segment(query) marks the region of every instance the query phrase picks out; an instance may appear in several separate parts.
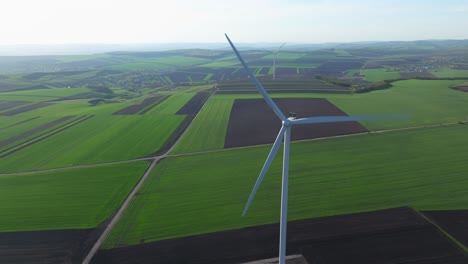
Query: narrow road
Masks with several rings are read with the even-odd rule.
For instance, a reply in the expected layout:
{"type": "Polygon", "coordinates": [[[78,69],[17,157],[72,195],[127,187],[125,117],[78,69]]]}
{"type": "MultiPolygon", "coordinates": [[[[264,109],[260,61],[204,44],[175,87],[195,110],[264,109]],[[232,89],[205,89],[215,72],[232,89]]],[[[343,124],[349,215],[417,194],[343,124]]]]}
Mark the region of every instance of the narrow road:
{"type": "MultiPolygon", "coordinates": [[[[180,141],[184,136],[190,128],[200,113],[203,108],[202,106],[197,114],[179,137],[175,143],[162,155],[148,158],[136,159],[125,161],[117,162],[119,163],[132,161],[143,160],[153,160],[151,164],[139,181],[125,200],[122,204],[117,212],[113,217],[103,232],[95,243],[86,257],[82,263],[85,264],[89,264],[92,259],[99,249],[106,238],[110,232],[114,227],[126,209],[133,198],[139,190],[145,181],[151,173],[157,163],[161,160],[169,156],[169,154],[180,141]]],[[[209,100],[214,93],[212,93],[205,101],[209,100]]]]}
{"type": "MultiPolygon", "coordinates": [[[[118,164],[131,162],[138,161],[151,161],[165,157],[173,157],[200,154],[217,152],[228,151],[236,149],[255,148],[255,147],[271,145],[272,144],[265,144],[224,149],[209,150],[176,154],[169,154],[181,139],[185,133],[185,131],[179,138],[175,144],[163,155],[140,158],[131,159],[118,161],[97,163],[92,164],[76,165],[64,167],[47,169],[7,173],[0,173],[0,177],[3,176],[24,174],[42,172],[47,172],[58,171],[68,169],[81,168],[94,167],[106,165],[118,164]]],[[[359,133],[342,135],[318,138],[310,139],[298,140],[293,142],[305,142],[322,140],[326,140],[336,138],[347,137],[351,137],[370,134],[374,134],[392,132],[408,130],[428,128],[432,127],[449,126],[461,124],[467,124],[468,121],[461,121],[459,122],[453,122],[434,124],[419,126],[390,129],[376,130],[368,132],[359,133]]],[[[186,132],[192,124],[196,117],[192,121],[192,123],[187,127],[186,132]]]]}
{"type": "Polygon", "coordinates": [[[129,204],[132,198],[133,198],[140,188],[157,163],[161,158],[157,159],[154,159],[150,166],[146,171],[142,178],[140,179],[138,183],[128,196],[117,212],[109,223],[88,254],[82,263],[89,263],[101,246],[103,242],[115,225],[129,204]]]}
{"type": "MultiPolygon", "coordinates": [[[[258,145],[254,146],[241,147],[237,148],[225,149],[197,152],[182,154],[169,154],[173,149],[179,142],[192,125],[194,121],[200,112],[194,118],[190,124],[176,142],[172,146],[167,152],[160,156],[151,157],[149,158],[137,159],[126,161],[120,161],[125,162],[141,160],[149,160],[153,159],[152,163],[138,183],[124,202],[119,209],[104,231],[96,242],[91,250],[83,262],[84,264],[88,264],[97,252],[101,246],[105,239],[118,221],[132,199],[138,191],[142,185],[157,163],[161,160],[167,157],[171,157],[191,155],[214,152],[226,151],[234,149],[247,148],[258,147],[258,145]]],[[[414,129],[419,129],[431,127],[446,126],[455,125],[460,123],[456,122],[452,122],[450,123],[436,124],[432,125],[412,127],[403,128],[395,129],[381,130],[369,132],[346,135],[335,136],[331,137],[319,138],[307,140],[302,140],[303,141],[325,140],[325,139],[345,137],[364,135],[371,133],[381,133],[398,131],[414,129]]],[[[270,145],[269,143],[264,145],[270,145]]]]}

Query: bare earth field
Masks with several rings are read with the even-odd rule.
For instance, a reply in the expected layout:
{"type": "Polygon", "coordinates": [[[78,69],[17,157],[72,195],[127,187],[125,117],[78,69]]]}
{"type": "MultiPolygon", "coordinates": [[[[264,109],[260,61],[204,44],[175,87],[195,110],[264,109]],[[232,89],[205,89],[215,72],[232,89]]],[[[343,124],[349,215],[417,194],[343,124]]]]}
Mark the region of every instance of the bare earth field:
{"type": "MultiPolygon", "coordinates": [[[[229,148],[273,143],[281,126],[281,122],[262,99],[235,99],[231,112],[224,147],[229,148]]],[[[318,116],[347,116],[347,114],[325,99],[321,98],[282,98],[273,100],[287,117],[290,112],[295,112],[298,118],[318,116]]],[[[292,127],[292,140],[301,140],[349,134],[368,132],[368,130],[358,122],[343,122],[339,123],[333,123],[311,124],[292,127]]]]}
{"type": "MultiPolygon", "coordinates": [[[[390,263],[459,264],[468,262],[468,258],[463,251],[450,241],[433,225],[411,208],[396,208],[364,213],[292,221],[288,222],[288,243],[287,254],[302,254],[309,263],[318,263],[337,264],[348,263],[365,264],[390,263]]],[[[166,240],[138,245],[99,251],[91,263],[237,263],[277,257],[278,251],[279,224],[264,225],[182,238],[166,240]]]]}
{"type": "Polygon", "coordinates": [[[468,210],[448,210],[446,211],[424,211],[423,213],[436,223],[438,225],[448,232],[467,247],[468,247],[468,210]]]}
{"type": "Polygon", "coordinates": [[[180,137],[195,117],[198,112],[202,107],[211,94],[211,92],[199,92],[194,96],[183,106],[176,112],[176,115],[186,115],[185,119],[183,120],[160,149],[160,150],[152,155],[157,155],[165,152],[170,149],[170,148],[180,137]]]}
{"type": "Polygon", "coordinates": [[[0,233],[0,263],[18,264],[33,263],[80,263],[88,252],[102,230],[97,228],[93,229],[69,230],[22,231],[20,232],[8,232],[0,233]]]}

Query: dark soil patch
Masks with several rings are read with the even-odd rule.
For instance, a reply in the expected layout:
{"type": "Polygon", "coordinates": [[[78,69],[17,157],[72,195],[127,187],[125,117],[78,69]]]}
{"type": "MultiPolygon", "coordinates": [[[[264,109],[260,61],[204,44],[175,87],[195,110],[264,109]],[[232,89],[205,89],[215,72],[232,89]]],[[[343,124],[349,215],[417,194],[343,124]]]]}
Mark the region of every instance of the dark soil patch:
{"type": "Polygon", "coordinates": [[[208,98],[212,91],[205,91],[203,92],[199,92],[188,101],[182,108],[178,110],[177,115],[192,115],[198,113],[198,112],[201,108],[206,100],[208,98]]]}
{"type": "Polygon", "coordinates": [[[4,146],[8,145],[17,141],[35,134],[45,130],[53,127],[58,124],[66,121],[74,117],[72,116],[67,116],[60,118],[51,122],[44,124],[20,134],[18,134],[12,137],[0,141],[0,148],[4,146]]]}
{"type": "Polygon", "coordinates": [[[144,99],[144,101],[143,102],[139,104],[131,105],[115,112],[114,111],[113,115],[126,115],[143,114],[150,110],[163,101],[168,98],[168,96],[164,96],[160,95],[161,96],[156,96],[144,99]]]}
{"type": "Polygon", "coordinates": [[[38,117],[35,117],[21,121],[5,127],[1,128],[0,129],[0,130],[12,127],[18,125],[25,123],[29,121],[31,121],[40,117],[41,116],[36,116],[38,117]]]}
{"type": "Polygon", "coordinates": [[[40,85],[35,85],[19,89],[14,90],[17,91],[32,90],[41,89],[49,89],[51,88],[45,85],[39,84],[40,85]]]}
{"type": "MultiPolygon", "coordinates": [[[[224,147],[228,148],[273,143],[281,126],[281,122],[271,109],[267,105],[263,99],[235,99],[230,116],[224,147]]],[[[287,117],[290,112],[295,112],[298,118],[320,116],[347,116],[347,114],[326,100],[321,98],[282,98],[273,100],[287,117]]],[[[292,127],[291,140],[301,140],[349,134],[368,132],[366,128],[357,122],[342,122],[338,123],[333,123],[311,124],[292,127]]]]}
{"type": "Polygon", "coordinates": [[[464,92],[468,92],[468,86],[457,86],[453,87],[450,87],[453,89],[464,92]]]}
{"type": "MultiPolygon", "coordinates": [[[[447,264],[462,263],[468,259],[464,253],[437,231],[435,227],[410,208],[399,208],[372,212],[293,221],[288,222],[288,237],[287,254],[303,254],[310,263],[342,264],[347,263],[371,264],[382,263],[437,263],[441,258],[447,264]]],[[[167,240],[99,251],[91,263],[237,263],[277,257],[278,253],[279,225],[275,224],[264,225],[240,229],[167,240]]]]}
{"type": "MultiPolygon", "coordinates": [[[[314,78],[310,78],[306,80],[291,80],[293,79],[272,81],[269,79],[262,82],[262,84],[269,93],[341,93],[339,94],[347,93],[351,93],[351,88],[330,84],[314,78]]],[[[224,82],[218,85],[218,94],[249,94],[258,93],[258,91],[252,83],[247,81],[236,81],[224,82]]]]}
{"type": "Polygon", "coordinates": [[[64,263],[82,263],[82,262],[109,222],[107,221],[92,229],[81,229],[29,231],[7,232],[0,233],[0,263],[16,264],[37,263],[47,264],[64,263]]]}
{"type": "Polygon", "coordinates": [[[40,102],[33,104],[24,106],[0,113],[0,115],[5,116],[13,116],[22,113],[30,111],[44,107],[48,106],[53,104],[54,103],[44,102],[40,102]]]}
{"type": "Polygon", "coordinates": [[[295,68],[281,67],[277,67],[276,70],[276,75],[281,75],[286,74],[284,75],[293,74],[297,74],[297,69],[295,68]]]}
{"type": "Polygon", "coordinates": [[[24,101],[8,101],[0,103],[0,111],[1,111],[16,107],[29,103],[30,102],[24,101]]]}
{"type": "MultiPolygon", "coordinates": [[[[330,90],[320,89],[316,90],[312,89],[303,89],[299,90],[288,89],[280,90],[274,89],[276,90],[269,90],[268,92],[269,94],[282,93],[313,93],[334,94],[350,94],[352,90],[344,90],[346,89],[338,90],[330,90]]],[[[220,90],[216,92],[218,93],[216,94],[256,94],[259,92],[256,90],[237,90],[239,91],[233,90],[220,90]]]]}
{"type": "Polygon", "coordinates": [[[149,111],[153,109],[155,107],[160,104],[165,100],[170,97],[168,96],[170,95],[165,95],[163,96],[158,96],[158,99],[152,104],[145,108],[140,112],[138,113],[140,114],[144,114],[149,111]]]}
{"type": "Polygon", "coordinates": [[[262,74],[263,75],[268,74],[268,73],[270,69],[269,67],[263,67],[258,73],[258,74],[262,74]]]}
{"type": "Polygon", "coordinates": [[[432,73],[428,72],[400,72],[400,76],[403,78],[407,79],[416,78],[436,78],[432,73]]]}
{"type": "Polygon", "coordinates": [[[343,76],[346,71],[353,69],[361,69],[365,62],[363,60],[355,59],[340,59],[342,60],[335,61],[331,60],[326,62],[322,64],[317,68],[313,69],[308,69],[308,74],[313,74],[313,75],[317,74],[329,76],[334,76],[338,77],[343,76]]]}
{"type": "Polygon", "coordinates": [[[427,216],[456,239],[467,247],[468,247],[468,210],[449,210],[445,211],[424,211],[423,214],[427,216]]]}
{"type": "Polygon", "coordinates": [[[180,124],[170,136],[163,145],[158,151],[148,156],[159,155],[169,150],[177,141],[182,135],[187,128],[198,113],[206,101],[213,92],[213,90],[209,91],[199,92],[186,103],[182,108],[178,110],[177,115],[187,115],[184,119],[180,124]]]}

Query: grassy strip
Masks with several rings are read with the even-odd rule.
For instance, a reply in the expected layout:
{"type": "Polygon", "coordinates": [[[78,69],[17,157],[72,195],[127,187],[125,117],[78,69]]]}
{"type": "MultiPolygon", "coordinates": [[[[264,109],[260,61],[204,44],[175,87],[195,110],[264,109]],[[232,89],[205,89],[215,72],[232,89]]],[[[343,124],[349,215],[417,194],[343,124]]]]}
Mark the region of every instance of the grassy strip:
{"type": "Polygon", "coordinates": [[[152,109],[161,103],[165,100],[171,96],[169,95],[162,95],[164,96],[160,96],[157,100],[158,101],[156,101],[150,105],[146,107],[137,114],[144,114],[152,109]]]}
{"type": "Polygon", "coordinates": [[[16,142],[33,135],[47,130],[61,123],[73,118],[73,116],[67,116],[60,118],[48,123],[39,126],[32,129],[16,135],[12,137],[8,138],[4,140],[0,140],[0,149],[5,146],[16,142]]]}
{"type": "Polygon", "coordinates": [[[45,134],[40,135],[24,142],[18,145],[11,147],[0,152],[0,158],[3,158],[25,148],[52,136],[80,123],[87,120],[88,119],[94,117],[92,116],[83,116],[71,122],[65,124],[56,128],[45,134]]]}
{"type": "Polygon", "coordinates": [[[0,159],[0,172],[13,172],[44,169],[86,164],[124,160],[146,156],[159,150],[185,118],[174,114],[193,97],[194,93],[180,93],[172,96],[143,115],[136,115],[124,116],[97,114],[96,116],[60,133],[6,157],[0,159]]]}
{"type": "Polygon", "coordinates": [[[232,108],[233,100],[219,100],[212,96],[206,103],[192,125],[176,147],[174,148],[173,153],[180,153],[193,152],[205,150],[219,149],[224,147],[224,141],[227,129],[227,126],[231,109],[232,108]]]}
{"type": "MultiPolygon", "coordinates": [[[[307,142],[293,143],[291,149],[289,205],[289,220],[376,210],[393,207],[410,206],[419,210],[468,209],[468,192],[466,188],[468,183],[466,162],[468,155],[466,151],[468,125],[455,125],[448,127],[441,127],[374,134],[307,142]]],[[[270,148],[270,146],[258,147],[183,156],[165,159],[157,166],[106,242],[105,248],[185,236],[255,225],[278,222],[279,218],[281,175],[281,155],[275,159],[246,217],[241,217],[241,213],[253,185],[270,148]]]]}

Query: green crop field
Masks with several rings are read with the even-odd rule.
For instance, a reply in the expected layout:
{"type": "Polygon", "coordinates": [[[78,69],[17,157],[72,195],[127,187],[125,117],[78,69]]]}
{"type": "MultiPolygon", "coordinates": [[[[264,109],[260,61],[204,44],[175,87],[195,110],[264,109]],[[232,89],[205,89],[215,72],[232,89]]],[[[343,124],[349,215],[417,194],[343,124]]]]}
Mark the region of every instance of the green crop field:
{"type": "MultiPolygon", "coordinates": [[[[0,160],[0,172],[6,172],[23,171],[52,168],[68,166],[130,159],[145,156],[157,152],[185,117],[175,114],[184,104],[190,100],[194,93],[179,93],[174,95],[143,115],[107,115],[102,113],[63,131],[5,157],[0,160]]],[[[59,107],[65,107],[59,103],[59,107]]],[[[86,109],[93,109],[91,106],[86,109]]]]}
{"type": "Polygon", "coordinates": [[[13,97],[15,101],[16,100],[21,101],[21,100],[26,101],[36,102],[41,101],[47,101],[64,97],[78,94],[87,92],[91,91],[87,88],[52,88],[50,89],[44,89],[32,90],[18,91],[12,92],[0,93],[0,100],[11,100],[13,97]]]}
{"type": "MultiPolygon", "coordinates": [[[[409,206],[424,210],[468,209],[468,183],[466,161],[468,154],[465,150],[468,143],[468,125],[454,125],[449,126],[354,136],[334,139],[295,143],[291,147],[289,210],[289,220],[374,210],[392,207],[409,206]]],[[[242,209],[269,150],[268,146],[257,147],[169,158],[162,161],[156,168],[105,243],[106,248],[243,227],[279,221],[281,158],[275,160],[246,217],[241,217],[242,209]]]]}
{"type": "MultiPolygon", "coordinates": [[[[303,57],[307,54],[301,53],[282,52],[278,52],[276,55],[276,59],[279,60],[295,60],[303,57]]],[[[273,53],[268,55],[264,56],[263,59],[273,59],[274,57],[273,53]]]]}
{"type": "Polygon", "coordinates": [[[35,230],[60,229],[72,229],[91,228],[95,227],[108,218],[120,205],[149,165],[149,162],[134,162],[121,164],[84,168],[69,169],[47,172],[41,172],[13,175],[0,175],[0,209],[2,213],[0,219],[0,232],[35,230]]]}
{"type": "MultiPolygon", "coordinates": [[[[281,154],[276,158],[246,217],[241,217],[241,212],[271,146],[265,145],[223,150],[232,107],[236,99],[262,98],[248,79],[235,54],[226,46],[215,50],[192,48],[164,51],[122,51],[91,55],[65,56],[2,56],[0,65],[0,232],[59,229],[63,230],[95,228],[112,216],[155,158],[161,158],[132,200],[105,241],[104,249],[278,222],[280,212],[281,154]],[[162,156],[179,137],[183,136],[170,154],[162,156]],[[184,105],[189,116],[176,114],[184,105]],[[201,112],[190,123],[199,107],[201,112]]],[[[273,55],[254,45],[246,44],[240,51],[273,98],[325,98],[349,115],[376,115],[375,119],[360,122],[371,132],[334,138],[294,142],[291,147],[289,220],[293,220],[376,210],[402,206],[411,206],[421,210],[468,210],[467,173],[468,94],[453,88],[468,81],[467,41],[433,41],[313,45],[301,44],[287,45],[276,55],[277,81],[271,81],[273,55]],[[376,83],[415,75],[426,69],[433,69],[430,73],[444,80],[404,80],[392,82],[390,88],[376,83]]],[[[64,248],[73,255],[78,250],[85,254],[86,248],[64,248]]],[[[94,237],[76,243],[90,243],[94,237]]],[[[419,77],[431,77],[425,71],[419,77]]],[[[24,233],[10,233],[21,237],[24,233]]]]}
{"type": "Polygon", "coordinates": [[[468,70],[464,70],[447,68],[441,68],[443,69],[439,69],[431,71],[436,77],[443,78],[455,78],[459,77],[464,78],[468,78],[468,70]]]}
{"type": "Polygon", "coordinates": [[[1,123],[0,128],[0,141],[1,141],[19,134],[23,132],[34,128],[52,121],[56,118],[52,116],[53,117],[35,117],[29,118],[31,117],[23,118],[0,118],[1,123]]]}
{"type": "Polygon", "coordinates": [[[194,122],[178,145],[174,148],[173,153],[178,153],[193,152],[205,150],[219,149],[224,147],[224,141],[233,101],[232,99],[222,99],[217,96],[214,96],[207,102],[194,122]]]}
{"type": "Polygon", "coordinates": [[[33,102],[48,101],[68,96],[75,95],[91,91],[87,88],[52,88],[50,89],[44,89],[32,90],[20,91],[8,92],[0,93],[0,100],[13,101],[28,101],[33,102]]]}
{"type": "Polygon", "coordinates": [[[360,74],[365,76],[365,80],[366,80],[370,82],[376,82],[385,80],[389,80],[396,79],[400,78],[400,74],[397,72],[393,72],[389,71],[386,69],[362,69],[364,70],[360,70],[360,74]]]}
{"type": "Polygon", "coordinates": [[[161,70],[168,69],[180,66],[196,65],[199,64],[207,63],[211,60],[199,58],[184,56],[173,56],[171,57],[165,57],[146,60],[142,61],[119,64],[112,66],[112,69],[125,70],[145,70],[143,69],[161,70]]]}
{"type": "MultiPolygon", "coordinates": [[[[272,98],[288,98],[307,97],[326,98],[349,115],[382,115],[381,119],[365,121],[361,121],[368,129],[373,130],[389,129],[428,125],[440,123],[456,122],[468,120],[468,94],[450,89],[449,86],[461,83],[456,80],[445,81],[423,80],[406,80],[394,82],[392,88],[367,93],[347,95],[335,94],[272,94],[272,98]]],[[[247,94],[245,95],[216,95],[212,97],[200,115],[175,149],[173,153],[192,152],[223,148],[225,135],[230,114],[219,110],[224,105],[224,111],[230,111],[234,99],[241,98],[260,98],[260,94],[247,94]],[[216,103],[217,107],[207,107],[211,104],[216,103]]]]}

